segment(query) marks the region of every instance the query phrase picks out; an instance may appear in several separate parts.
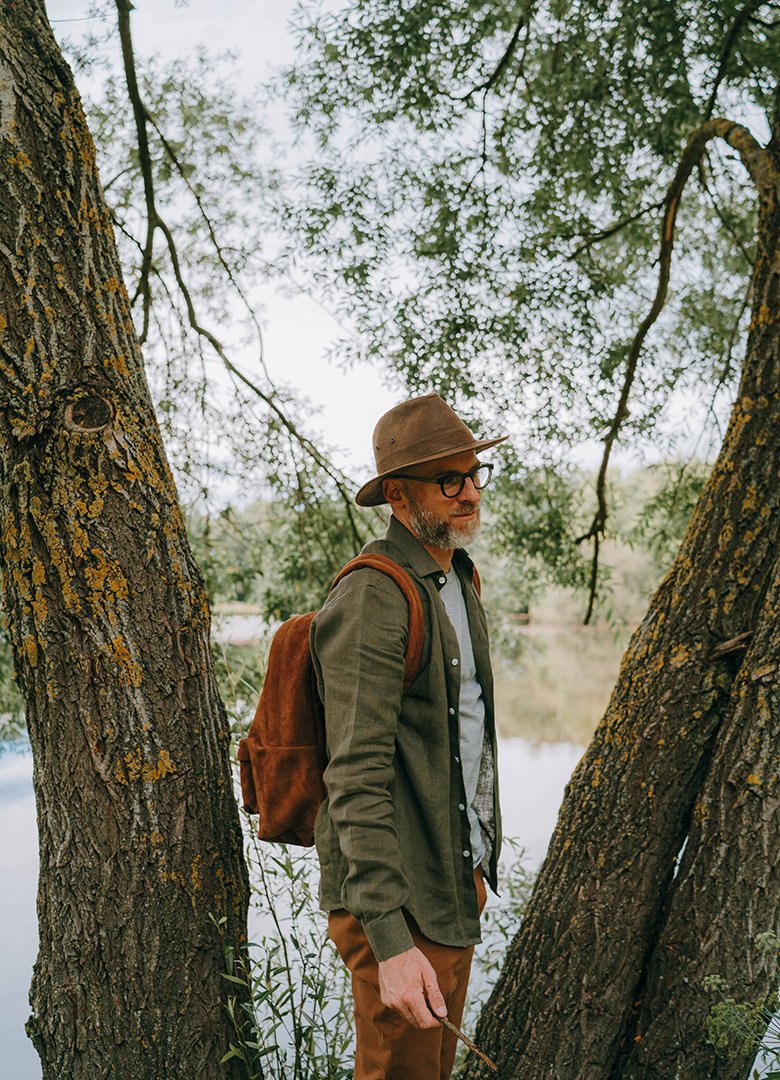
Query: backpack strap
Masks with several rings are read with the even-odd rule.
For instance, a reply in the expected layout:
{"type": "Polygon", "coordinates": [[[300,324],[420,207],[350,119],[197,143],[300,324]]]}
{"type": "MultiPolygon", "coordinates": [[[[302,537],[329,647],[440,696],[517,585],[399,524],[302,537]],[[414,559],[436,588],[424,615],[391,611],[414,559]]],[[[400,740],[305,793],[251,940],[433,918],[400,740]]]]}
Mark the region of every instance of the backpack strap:
{"type": "Polygon", "coordinates": [[[481,580],[476,566],[473,566],[472,579],[477,594],[481,599],[481,580]]]}
{"type": "Polygon", "coordinates": [[[366,553],[358,556],[349,561],[336,576],[331,586],[331,590],[347,575],[353,571],[366,567],[380,571],[392,579],[403,593],[408,605],[409,617],[409,635],[405,658],[405,668],[403,689],[405,693],[417,677],[421,661],[424,636],[424,620],[422,604],[417,590],[409,574],[393,559],[388,556],[377,553],[366,553]]]}

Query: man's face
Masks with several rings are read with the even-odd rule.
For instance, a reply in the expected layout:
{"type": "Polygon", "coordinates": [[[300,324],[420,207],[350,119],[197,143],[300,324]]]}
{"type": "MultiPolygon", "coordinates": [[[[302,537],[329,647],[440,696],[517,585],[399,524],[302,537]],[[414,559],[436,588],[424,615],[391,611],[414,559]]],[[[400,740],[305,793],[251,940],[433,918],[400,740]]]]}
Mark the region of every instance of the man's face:
{"type": "MultiPolygon", "coordinates": [[[[476,540],[480,527],[480,492],[469,477],[458,497],[446,498],[438,485],[407,480],[397,481],[404,495],[406,523],[422,543],[444,550],[464,547],[476,540]]],[[[478,459],[472,450],[445,458],[411,467],[404,471],[411,475],[438,478],[449,472],[465,473],[478,464],[478,459]]],[[[397,514],[400,508],[394,508],[397,514]]]]}

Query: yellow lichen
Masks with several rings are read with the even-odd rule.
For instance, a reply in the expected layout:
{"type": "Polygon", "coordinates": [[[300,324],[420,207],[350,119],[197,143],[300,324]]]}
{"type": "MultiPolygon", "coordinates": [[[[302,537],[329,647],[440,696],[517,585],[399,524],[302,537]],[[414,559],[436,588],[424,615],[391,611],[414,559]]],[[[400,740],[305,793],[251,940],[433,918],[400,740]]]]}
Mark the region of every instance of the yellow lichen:
{"type": "Polygon", "coordinates": [[[774,312],[767,304],[761,304],[756,312],[753,316],[750,323],[750,330],[760,327],[765,327],[771,325],[780,318],[780,313],[774,312]]]}
{"type": "Polygon", "coordinates": [[[105,367],[109,367],[116,371],[119,374],[125,376],[129,376],[130,374],[126,364],[125,357],[121,354],[104,358],[103,363],[105,367]]]}
{"type": "Polygon", "coordinates": [[[38,648],[36,640],[32,635],[26,635],[23,640],[23,646],[29,663],[31,667],[36,667],[38,658],[38,648]]]}
{"type": "Polygon", "coordinates": [[[674,669],[683,665],[690,659],[690,650],[688,646],[684,644],[678,644],[672,651],[670,655],[670,664],[674,669]]]}
{"type": "Polygon", "coordinates": [[[201,873],[201,869],[200,865],[202,860],[202,855],[196,855],[191,862],[190,874],[193,891],[197,892],[202,887],[201,873]]]}
{"type": "Polygon", "coordinates": [[[655,654],[651,660],[648,663],[645,670],[650,674],[656,674],[663,670],[665,661],[664,662],[664,657],[660,652],[655,654]]]}
{"type": "Polygon", "coordinates": [[[120,683],[129,682],[136,687],[140,686],[143,678],[141,665],[132,658],[130,651],[121,636],[117,635],[110,643],[109,647],[111,654],[119,669],[119,674],[118,678],[120,683]]]}
{"type": "Polygon", "coordinates": [[[92,548],[90,552],[95,561],[95,565],[84,568],[84,575],[90,587],[90,603],[94,612],[103,611],[108,613],[110,621],[115,622],[117,618],[109,606],[114,599],[126,599],[128,595],[128,588],[126,579],[116,561],[107,559],[102,550],[98,548],[92,548]]]}
{"type": "Polygon", "coordinates": [[[143,749],[138,748],[125,754],[123,762],[118,762],[115,768],[114,775],[118,782],[126,784],[140,781],[148,783],[153,783],[176,771],[176,766],[167,750],[162,749],[158,752],[156,762],[145,761],[143,749]]]}
{"type": "Polygon", "coordinates": [[[748,488],[742,503],[742,512],[747,513],[752,512],[756,507],[758,503],[758,494],[756,485],[751,484],[748,488]]]}
{"type": "Polygon", "coordinates": [[[158,754],[157,765],[145,779],[156,780],[166,776],[176,771],[176,766],[167,750],[161,749],[158,754]]]}

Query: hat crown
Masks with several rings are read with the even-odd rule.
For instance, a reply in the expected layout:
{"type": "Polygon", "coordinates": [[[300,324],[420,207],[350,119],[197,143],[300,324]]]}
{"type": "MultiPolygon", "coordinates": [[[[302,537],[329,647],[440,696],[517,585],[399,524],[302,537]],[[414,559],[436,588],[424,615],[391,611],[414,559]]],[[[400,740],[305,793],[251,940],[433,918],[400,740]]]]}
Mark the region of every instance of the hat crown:
{"type": "Polygon", "coordinates": [[[405,401],[392,408],[380,418],[373,432],[373,447],[377,473],[381,475],[434,458],[468,449],[468,444],[476,441],[471,431],[455,412],[436,392],[405,401]]]}

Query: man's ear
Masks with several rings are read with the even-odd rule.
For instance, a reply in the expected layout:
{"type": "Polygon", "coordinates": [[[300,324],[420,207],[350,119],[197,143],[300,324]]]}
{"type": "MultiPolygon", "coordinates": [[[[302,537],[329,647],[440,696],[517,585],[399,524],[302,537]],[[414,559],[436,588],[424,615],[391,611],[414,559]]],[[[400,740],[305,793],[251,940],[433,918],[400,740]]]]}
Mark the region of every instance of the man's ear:
{"type": "Polygon", "coordinates": [[[382,488],[385,499],[392,508],[399,508],[406,505],[406,500],[403,486],[403,482],[396,478],[388,478],[382,482],[382,488]]]}

